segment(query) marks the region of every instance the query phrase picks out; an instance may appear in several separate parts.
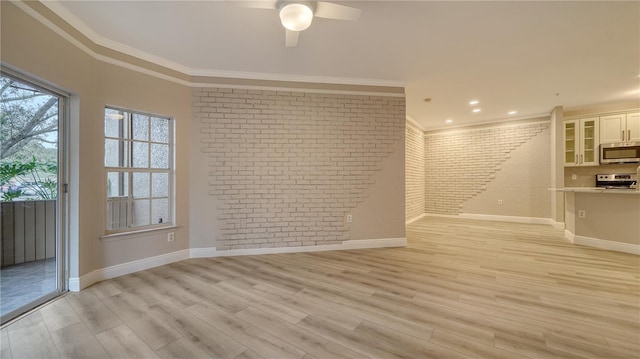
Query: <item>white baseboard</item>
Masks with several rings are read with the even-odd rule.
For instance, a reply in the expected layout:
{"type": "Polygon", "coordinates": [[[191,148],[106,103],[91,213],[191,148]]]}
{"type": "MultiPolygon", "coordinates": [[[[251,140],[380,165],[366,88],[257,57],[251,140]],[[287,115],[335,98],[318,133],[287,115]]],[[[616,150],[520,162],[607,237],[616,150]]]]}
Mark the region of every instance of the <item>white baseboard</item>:
{"type": "Polygon", "coordinates": [[[389,239],[348,240],[339,244],[311,246],[284,247],[266,248],[244,249],[223,250],[219,251],[214,247],[204,248],[193,248],[189,250],[191,258],[221,257],[228,256],[258,255],[269,254],[295,253],[340,250],[363,249],[372,248],[405,247],[407,243],[406,238],[391,238],[389,239]]]}
{"type": "Polygon", "coordinates": [[[423,216],[450,218],[456,218],[480,220],[518,223],[539,224],[543,224],[550,225],[558,229],[564,229],[565,227],[564,222],[557,222],[550,218],[534,217],[511,216],[497,215],[479,214],[463,213],[455,215],[448,215],[425,213],[423,216]]]}
{"type": "Polygon", "coordinates": [[[159,266],[183,260],[189,258],[189,250],[186,249],[161,255],[112,266],[95,270],[82,276],[69,279],[69,291],[79,291],[91,285],[100,281],[112,278],[159,266]]]}
{"type": "Polygon", "coordinates": [[[428,215],[424,213],[423,214],[419,216],[409,220],[405,222],[405,225],[408,225],[417,221],[428,215]]]}
{"type": "Polygon", "coordinates": [[[462,213],[458,215],[459,218],[470,219],[493,221],[510,222],[517,223],[540,224],[553,225],[557,223],[550,218],[534,217],[511,216],[497,215],[475,214],[466,213],[462,213]]]}
{"type": "Polygon", "coordinates": [[[75,292],[80,291],[81,288],[80,283],[80,278],[76,277],[72,277],[74,278],[69,278],[68,283],[68,289],[71,291],[75,292]]]}
{"type": "Polygon", "coordinates": [[[575,238],[576,236],[570,231],[566,229],[565,229],[564,233],[564,237],[572,243],[575,243],[575,238]]]}
{"type": "Polygon", "coordinates": [[[97,282],[151,268],[191,258],[232,256],[307,252],[358,249],[396,247],[404,247],[407,243],[406,238],[391,238],[389,239],[350,240],[345,241],[340,244],[330,245],[290,247],[249,249],[244,249],[217,251],[215,247],[207,248],[192,248],[130,262],[95,270],[80,277],[75,277],[69,278],[69,291],[79,291],[97,282]]]}
{"type": "Polygon", "coordinates": [[[575,235],[569,231],[565,231],[565,238],[569,239],[573,243],[577,245],[582,245],[602,249],[633,254],[640,255],[640,245],[613,241],[595,238],[581,236],[575,235]]]}

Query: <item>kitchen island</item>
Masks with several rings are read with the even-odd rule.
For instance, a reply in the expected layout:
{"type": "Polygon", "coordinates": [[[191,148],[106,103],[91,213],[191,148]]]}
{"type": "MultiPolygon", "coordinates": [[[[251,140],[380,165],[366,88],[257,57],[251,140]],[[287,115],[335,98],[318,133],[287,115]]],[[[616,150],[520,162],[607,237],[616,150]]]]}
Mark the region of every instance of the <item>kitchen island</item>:
{"type": "Polygon", "coordinates": [[[576,244],[629,253],[640,255],[640,191],[628,189],[606,189],[598,187],[570,187],[558,190],[565,192],[565,237],[576,244]]]}

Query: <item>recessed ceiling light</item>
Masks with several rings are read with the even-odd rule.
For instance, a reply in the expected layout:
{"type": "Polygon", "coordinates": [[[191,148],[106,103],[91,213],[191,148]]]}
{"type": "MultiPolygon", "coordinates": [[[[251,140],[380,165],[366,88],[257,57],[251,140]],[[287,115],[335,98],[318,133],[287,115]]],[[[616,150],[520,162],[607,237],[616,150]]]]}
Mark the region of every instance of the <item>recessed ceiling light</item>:
{"type": "Polygon", "coordinates": [[[469,105],[476,105],[480,102],[477,100],[471,100],[469,103],[469,105]]]}
{"type": "Polygon", "coordinates": [[[517,114],[517,111],[509,111],[508,113],[509,115],[513,115],[517,114]]]}
{"type": "Polygon", "coordinates": [[[446,121],[444,122],[449,124],[453,122],[453,120],[452,119],[451,119],[444,120],[446,121]]]}
{"type": "Polygon", "coordinates": [[[479,108],[475,108],[477,109],[473,109],[473,112],[476,113],[481,112],[481,109],[479,108]]]}

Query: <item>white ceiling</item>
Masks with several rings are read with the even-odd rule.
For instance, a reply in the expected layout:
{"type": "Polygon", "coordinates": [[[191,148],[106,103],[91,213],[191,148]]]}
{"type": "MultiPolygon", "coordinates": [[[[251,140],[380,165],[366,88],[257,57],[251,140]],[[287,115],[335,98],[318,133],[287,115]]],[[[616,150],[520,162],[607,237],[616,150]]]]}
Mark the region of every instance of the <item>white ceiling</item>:
{"type": "Polygon", "coordinates": [[[406,86],[407,115],[426,129],[431,129],[508,119],[507,111],[518,110],[517,118],[548,114],[557,104],[569,108],[639,99],[640,93],[640,2],[591,1],[587,2],[529,2],[335,1],[364,10],[358,22],[348,22],[315,18],[310,28],[302,33],[297,47],[284,47],[284,30],[280,24],[277,11],[233,7],[221,1],[63,1],[44,3],[95,41],[121,51],[135,54],[192,74],[270,79],[406,86]],[[468,102],[473,99],[479,100],[482,111],[474,114],[468,102]],[[445,124],[446,118],[455,121],[450,125],[445,124]],[[425,103],[424,98],[432,98],[432,103],[425,103]]]}

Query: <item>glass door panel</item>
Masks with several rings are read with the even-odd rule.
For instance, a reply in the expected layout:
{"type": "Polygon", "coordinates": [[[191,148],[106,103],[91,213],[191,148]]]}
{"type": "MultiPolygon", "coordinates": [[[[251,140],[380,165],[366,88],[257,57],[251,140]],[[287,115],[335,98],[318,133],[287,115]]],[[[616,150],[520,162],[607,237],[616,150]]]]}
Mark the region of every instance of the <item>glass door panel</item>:
{"type": "Polygon", "coordinates": [[[583,122],[583,142],[582,146],[584,153],[584,163],[590,163],[595,162],[596,149],[595,148],[595,142],[596,124],[594,120],[587,120],[583,122]]]}
{"type": "Polygon", "coordinates": [[[576,155],[577,157],[576,148],[576,144],[577,128],[575,122],[564,122],[564,136],[565,144],[564,142],[565,150],[565,165],[571,165],[576,163],[576,155]]]}
{"type": "Polygon", "coordinates": [[[0,312],[3,323],[60,294],[64,290],[61,262],[62,214],[59,198],[62,177],[60,173],[62,153],[61,148],[61,125],[66,98],[21,78],[3,72],[0,78],[0,114],[2,119],[0,131],[0,312]]]}

